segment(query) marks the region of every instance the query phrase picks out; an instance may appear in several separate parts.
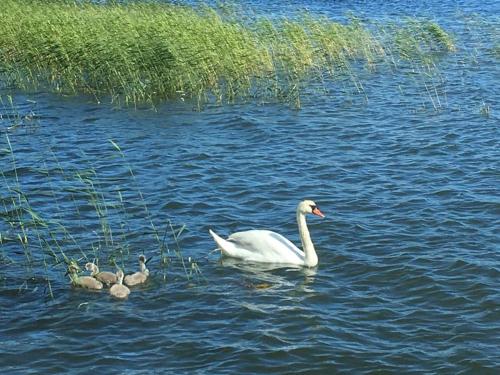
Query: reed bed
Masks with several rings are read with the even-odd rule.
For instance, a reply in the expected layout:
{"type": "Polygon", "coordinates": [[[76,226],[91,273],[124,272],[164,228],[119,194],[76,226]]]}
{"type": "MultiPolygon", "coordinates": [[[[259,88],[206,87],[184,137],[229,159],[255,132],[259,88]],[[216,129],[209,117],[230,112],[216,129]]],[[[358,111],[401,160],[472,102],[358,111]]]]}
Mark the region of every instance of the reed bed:
{"type": "Polygon", "coordinates": [[[160,100],[193,98],[199,103],[210,101],[225,102],[248,98],[287,101],[300,105],[301,88],[308,82],[336,78],[351,74],[351,65],[360,63],[372,68],[378,63],[402,59],[429,58],[436,52],[453,51],[455,47],[451,38],[439,25],[428,21],[411,20],[399,25],[388,25],[384,29],[384,38],[370,26],[353,17],[347,24],[307,14],[290,19],[285,18],[273,19],[224,11],[204,5],[192,7],[154,2],[106,2],[102,4],[86,1],[3,0],[0,4],[0,70],[3,81],[27,89],[43,86],[54,91],[69,94],[83,93],[93,95],[98,101],[108,97],[111,101],[129,104],[154,103],[160,100]]]}

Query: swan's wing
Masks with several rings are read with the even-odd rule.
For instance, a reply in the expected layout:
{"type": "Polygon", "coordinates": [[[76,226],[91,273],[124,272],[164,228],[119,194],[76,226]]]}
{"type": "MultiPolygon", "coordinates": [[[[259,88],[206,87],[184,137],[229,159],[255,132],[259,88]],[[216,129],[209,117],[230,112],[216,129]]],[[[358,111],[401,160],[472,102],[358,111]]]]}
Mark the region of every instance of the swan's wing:
{"type": "Polygon", "coordinates": [[[228,240],[238,244],[242,247],[249,250],[253,249],[257,251],[263,251],[263,249],[282,249],[282,251],[291,251],[300,256],[304,255],[302,251],[299,249],[290,241],[285,237],[275,232],[267,230],[249,230],[251,231],[237,232],[229,236],[228,240]]]}
{"type": "Polygon", "coordinates": [[[228,239],[235,247],[241,251],[241,258],[256,261],[283,263],[296,263],[300,264],[304,262],[304,253],[299,249],[290,241],[278,233],[266,230],[249,230],[251,231],[238,232],[230,235],[228,239]]]}

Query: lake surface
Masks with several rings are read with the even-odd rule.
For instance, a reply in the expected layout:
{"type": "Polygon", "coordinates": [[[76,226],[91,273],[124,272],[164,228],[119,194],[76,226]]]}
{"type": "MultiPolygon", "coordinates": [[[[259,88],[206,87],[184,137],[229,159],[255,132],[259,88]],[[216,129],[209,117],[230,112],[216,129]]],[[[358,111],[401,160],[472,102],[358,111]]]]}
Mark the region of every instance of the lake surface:
{"type": "MultiPolygon", "coordinates": [[[[408,15],[432,18],[457,36],[458,51],[440,60],[437,77],[399,73],[358,73],[365,92],[359,93],[348,83],[332,82],[328,93],[313,92],[304,96],[301,111],[282,104],[255,103],[213,106],[195,112],[190,102],[165,103],[155,111],[145,108],[117,109],[85,97],[64,97],[41,92],[27,94],[8,89],[0,93],[4,99],[0,132],[0,163],[2,190],[0,262],[0,365],[5,373],[122,373],[251,374],[402,373],[495,374],[500,373],[500,132],[498,111],[500,107],[498,56],[491,49],[498,37],[499,2],[405,2],[308,2],[310,10],[340,19],[348,10],[380,20],[408,15]],[[303,198],[314,199],[327,218],[309,217],[308,223],[320,260],[317,269],[275,268],[221,260],[207,231],[210,227],[222,235],[253,228],[273,229],[299,245],[295,216],[296,204],[303,198]],[[111,254],[128,273],[136,270],[138,254],[150,256],[151,281],[132,292],[126,301],[113,300],[107,291],[91,292],[70,287],[63,264],[54,266],[50,254],[39,251],[40,244],[76,259],[100,257],[102,268],[113,269],[105,262],[111,254]],[[32,209],[42,220],[28,230],[29,246],[23,247],[12,227],[7,224],[8,198],[17,187],[28,198],[19,204],[32,209]],[[55,236],[43,242],[36,234],[50,231],[55,236]],[[5,102],[6,94],[13,94],[15,111],[5,102]],[[177,246],[168,221],[176,234],[183,229],[177,246]],[[33,268],[24,260],[32,250],[33,268]],[[473,25],[486,33],[471,32],[473,25]],[[180,248],[185,266],[176,253],[180,248]],[[22,117],[15,128],[16,113],[22,117]]],[[[299,1],[283,7],[260,1],[251,3],[258,11],[288,15],[304,5],[299,1]]]]}

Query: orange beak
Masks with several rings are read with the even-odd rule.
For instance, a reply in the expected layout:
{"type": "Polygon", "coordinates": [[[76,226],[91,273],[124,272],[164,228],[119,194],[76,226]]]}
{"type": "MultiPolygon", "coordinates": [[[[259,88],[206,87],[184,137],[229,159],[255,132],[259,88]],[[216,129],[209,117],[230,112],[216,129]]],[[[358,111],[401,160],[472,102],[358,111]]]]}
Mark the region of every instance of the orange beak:
{"type": "Polygon", "coordinates": [[[318,216],[322,218],[326,217],[325,216],[319,209],[319,207],[318,209],[317,207],[313,209],[312,212],[313,214],[318,216]]]}

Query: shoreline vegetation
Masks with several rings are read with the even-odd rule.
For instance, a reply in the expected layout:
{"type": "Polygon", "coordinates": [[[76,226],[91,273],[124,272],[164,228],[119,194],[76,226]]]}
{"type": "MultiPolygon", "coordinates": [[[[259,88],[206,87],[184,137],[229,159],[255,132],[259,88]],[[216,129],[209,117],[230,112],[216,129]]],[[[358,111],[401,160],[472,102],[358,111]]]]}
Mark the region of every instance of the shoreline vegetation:
{"type": "Polygon", "coordinates": [[[375,71],[383,65],[397,68],[404,63],[419,64],[432,70],[436,58],[455,49],[453,38],[435,22],[413,18],[391,23],[375,24],[352,17],[344,23],[306,13],[293,18],[269,18],[244,14],[231,7],[214,8],[207,5],[193,6],[176,5],[154,2],[107,2],[98,4],[88,1],[3,0],[0,4],[0,84],[27,90],[42,88],[63,94],[91,94],[96,101],[109,100],[114,103],[127,105],[154,104],[164,100],[195,100],[200,106],[207,102],[226,103],[247,99],[285,102],[300,108],[300,96],[308,82],[322,82],[349,77],[355,82],[354,65],[375,71]]]}

